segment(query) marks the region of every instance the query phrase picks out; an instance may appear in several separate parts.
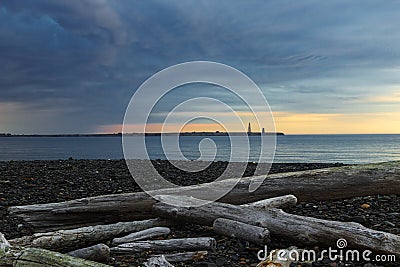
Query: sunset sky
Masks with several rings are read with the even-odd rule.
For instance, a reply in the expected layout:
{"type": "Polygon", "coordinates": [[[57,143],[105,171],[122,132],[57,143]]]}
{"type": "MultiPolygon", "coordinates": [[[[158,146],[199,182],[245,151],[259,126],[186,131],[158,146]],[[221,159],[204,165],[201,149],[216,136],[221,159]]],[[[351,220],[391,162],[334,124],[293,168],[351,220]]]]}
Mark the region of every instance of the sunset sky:
{"type": "MultiPolygon", "coordinates": [[[[381,0],[285,1],[177,1],[85,0],[28,0],[24,1],[2,0],[0,6],[0,133],[30,134],[79,133],[111,133],[120,131],[126,109],[133,94],[144,81],[157,72],[172,65],[189,61],[214,61],[229,65],[245,73],[260,87],[273,112],[277,130],[290,134],[377,133],[400,133],[400,1],[381,0]]],[[[241,103],[221,88],[198,84],[183,86],[160,100],[150,117],[148,131],[160,131],[166,114],[181,102],[194,97],[207,97],[216,98],[234,107],[245,125],[253,120],[241,103]]],[[[214,105],[190,109],[194,117],[205,116],[224,119],[229,123],[231,114],[227,114],[214,105]]],[[[220,131],[226,128],[210,120],[200,119],[184,127],[183,131],[220,131]]],[[[165,125],[164,131],[179,131],[183,125],[165,125]]],[[[231,129],[242,130],[242,125],[230,125],[231,129]]],[[[132,125],[132,131],[140,129],[140,125],[132,125]]]]}

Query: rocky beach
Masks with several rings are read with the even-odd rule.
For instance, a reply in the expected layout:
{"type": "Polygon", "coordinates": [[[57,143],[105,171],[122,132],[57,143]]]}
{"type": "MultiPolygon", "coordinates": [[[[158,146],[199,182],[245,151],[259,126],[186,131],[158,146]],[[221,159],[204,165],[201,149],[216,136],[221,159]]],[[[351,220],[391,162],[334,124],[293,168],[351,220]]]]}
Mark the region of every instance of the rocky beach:
{"type": "MultiPolygon", "coordinates": [[[[33,233],[30,227],[17,218],[10,217],[6,210],[10,206],[57,202],[92,196],[133,192],[141,191],[130,174],[124,160],[76,160],[72,158],[68,160],[46,161],[14,161],[0,162],[0,232],[4,233],[8,239],[19,237],[33,233]]],[[[294,207],[286,210],[290,213],[324,219],[359,223],[369,228],[400,235],[400,194],[398,195],[379,195],[353,198],[335,201],[323,201],[303,203],[299,203],[294,207]]],[[[242,240],[217,235],[210,227],[204,227],[196,225],[186,224],[171,228],[171,232],[168,238],[210,236],[217,240],[217,250],[210,252],[206,258],[193,262],[179,264],[175,266],[255,266],[260,262],[257,258],[257,252],[263,248],[242,240]]],[[[195,173],[188,173],[179,170],[167,161],[157,160],[152,163],[161,175],[176,184],[187,185],[210,182],[220,175],[228,164],[227,162],[214,162],[206,170],[195,173]]],[[[339,163],[332,164],[320,163],[277,163],[272,165],[270,173],[288,172],[339,166],[344,165],[339,163]]],[[[143,253],[126,256],[113,256],[109,264],[115,266],[140,266],[149,255],[143,253]]],[[[395,263],[333,262],[326,259],[318,262],[303,264],[303,266],[399,266],[395,263]]],[[[284,248],[299,245],[277,237],[273,237],[267,249],[284,248]]],[[[257,165],[249,162],[244,176],[252,176],[257,165]]],[[[313,247],[317,251],[323,248],[313,247]]]]}

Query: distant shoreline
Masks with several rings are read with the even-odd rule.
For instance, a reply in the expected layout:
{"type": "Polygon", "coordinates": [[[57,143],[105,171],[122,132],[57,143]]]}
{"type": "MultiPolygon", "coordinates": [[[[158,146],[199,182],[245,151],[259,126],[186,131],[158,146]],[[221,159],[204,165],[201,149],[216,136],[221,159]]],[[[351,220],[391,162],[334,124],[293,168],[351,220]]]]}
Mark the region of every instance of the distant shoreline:
{"type": "MultiPolygon", "coordinates": [[[[269,132],[263,133],[257,132],[251,133],[235,132],[231,133],[221,132],[189,132],[177,133],[171,132],[173,133],[163,133],[163,135],[168,135],[175,136],[173,135],[190,136],[230,136],[228,135],[235,136],[241,136],[246,135],[250,136],[271,135],[277,135],[281,136],[286,135],[282,132],[269,132]]],[[[97,137],[118,136],[122,136],[122,133],[116,133],[114,134],[0,134],[0,137],[97,137]]],[[[124,135],[133,136],[161,136],[161,133],[130,133],[124,135]]]]}

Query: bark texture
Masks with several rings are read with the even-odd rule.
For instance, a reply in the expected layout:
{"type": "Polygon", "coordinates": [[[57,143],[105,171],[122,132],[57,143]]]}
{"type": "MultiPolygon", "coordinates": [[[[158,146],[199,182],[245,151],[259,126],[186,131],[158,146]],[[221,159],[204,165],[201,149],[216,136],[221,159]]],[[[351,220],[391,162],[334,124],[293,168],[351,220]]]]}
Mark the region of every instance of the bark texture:
{"type": "Polygon", "coordinates": [[[266,244],[269,240],[270,234],[269,230],[263,227],[256,226],[241,222],[231,220],[222,218],[217,218],[213,224],[213,228],[216,233],[230,237],[233,237],[243,239],[258,245],[262,245],[266,244]]]}

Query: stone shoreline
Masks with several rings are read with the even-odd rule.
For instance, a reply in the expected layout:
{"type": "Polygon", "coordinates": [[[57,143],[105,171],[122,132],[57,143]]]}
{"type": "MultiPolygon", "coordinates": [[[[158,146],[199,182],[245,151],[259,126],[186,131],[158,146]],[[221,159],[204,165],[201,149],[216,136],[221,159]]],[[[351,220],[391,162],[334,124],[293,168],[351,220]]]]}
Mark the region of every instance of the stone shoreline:
{"type": "MultiPolygon", "coordinates": [[[[19,220],[8,216],[6,210],[8,206],[56,202],[91,196],[140,191],[130,174],[123,160],[72,160],[42,161],[18,161],[0,162],[0,229],[9,239],[32,233],[29,227],[19,220]]],[[[291,213],[325,219],[343,221],[352,221],[360,223],[370,228],[400,235],[400,194],[398,195],[361,197],[336,201],[301,203],[287,211],[291,213]]],[[[257,257],[258,247],[241,240],[215,235],[211,228],[192,225],[185,225],[172,229],[171,237],[182,237],[209,236],[213,237],[218,241],[217,250],[210,253],[205,260],[194,263],[188,263],[175,266],[255,266],[258,262],[257,257]]],[[[177,184],[184,185],[194,184],[212,181],[221,174],[228,163],[224,162],[213,162],[207,170],[196,173],[186,173],[179,170],[166,161],[159,160],[152,162],[158,171],[169,180],[177,184]]],[[[284,163],[273,164],[270,173],[276,173],[339,166],[343,164],[307,163],[284,163]]],[[[147,255],[132,255],[128,257],[118,257],[109,263],[114,266],[139,266],[147,255]]],[[[376,265],[362,262],[347,265],[326,261],[313,263],[312,266],[400,266],[396,263],[376,265]]],[[[272,238],[270,248],[285,248],[296,245],[278,238],[272,238]]],[[[249,162],[244,176],[252,176],[257,165],[249,162]]]]}

